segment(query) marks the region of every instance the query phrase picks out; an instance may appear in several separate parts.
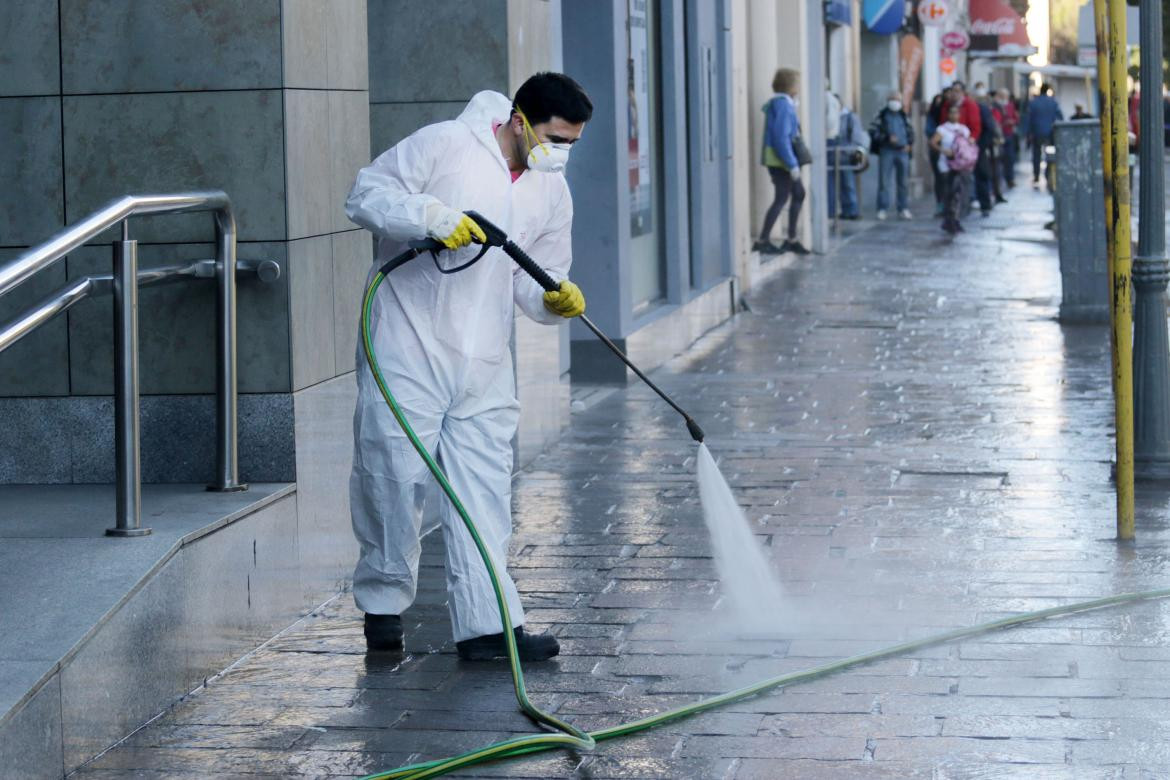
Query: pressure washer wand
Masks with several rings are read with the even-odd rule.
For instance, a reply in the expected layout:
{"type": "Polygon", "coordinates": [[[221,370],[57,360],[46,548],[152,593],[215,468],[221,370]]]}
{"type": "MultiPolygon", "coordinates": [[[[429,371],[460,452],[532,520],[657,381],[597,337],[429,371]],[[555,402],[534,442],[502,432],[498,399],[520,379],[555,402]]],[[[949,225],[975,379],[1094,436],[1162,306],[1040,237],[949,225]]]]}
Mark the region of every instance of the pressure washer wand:
{"type": "MultiPolygon", "coordinates": [[[[498,246],[545,290],[550,292],[559,290],[559,283],[555,280],[521,248],[508,238],[504,232],[475,211],[464,212],[475,221],[484,231],[487,237],[486,245],[498,246]]],[[[688,431],[694,440],[701,443],[704,439],[704,432],[691,416],[639,369],[617,345],[587,317],[582,314],[578,318],[588,328],[628,367],[648,386],[678,413],[683,417],[688,431]]]]}

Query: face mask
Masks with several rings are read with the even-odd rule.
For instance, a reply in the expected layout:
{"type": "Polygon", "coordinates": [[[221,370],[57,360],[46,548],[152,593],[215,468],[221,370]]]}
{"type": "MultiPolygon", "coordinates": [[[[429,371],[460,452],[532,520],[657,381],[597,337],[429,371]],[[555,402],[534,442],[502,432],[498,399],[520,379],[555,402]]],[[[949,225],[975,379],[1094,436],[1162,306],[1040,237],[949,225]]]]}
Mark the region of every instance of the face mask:
{"type": "Polygon", "coordinates": [[[974,94],[976,98],[982,99],[987,97],[987,91],[982,89],[977,89],[979,90],[975,90],[974,94]]]}
{"type": "Polygon", "coordinates": [[[901,111],[902,107],[901,101],[897,100],[890,100],[887,104],[889,110],[896,112],[901,111]]]}
{"type": "Polygon", "coordinates": [[[530,150],[527,156],[527,165],[529,169],[540,172],[555,173],[563,171],[566,167],[571,146],[564,143],[544,143],[539,140],[524,114],[517,109],[524,126],[526,135],[530,136],[534,145],[530,144],[530,150]]]}

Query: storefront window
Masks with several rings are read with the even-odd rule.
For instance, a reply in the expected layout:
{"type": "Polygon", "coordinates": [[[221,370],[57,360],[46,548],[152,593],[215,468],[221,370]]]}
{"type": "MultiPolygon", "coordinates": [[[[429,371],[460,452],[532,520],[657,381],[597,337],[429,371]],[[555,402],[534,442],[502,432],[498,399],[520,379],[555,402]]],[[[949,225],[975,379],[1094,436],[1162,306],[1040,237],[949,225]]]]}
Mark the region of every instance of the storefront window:
{"type": "Polygon", "coordinates": [[[657,35],[657,9],[655,0],[628,0],[628,108],[629,116],[628,149],[631,252],[631,289],[635,310],[642,310],[665,296],[665,261],[662,250],[661,165],[659,75],[660,68],[657,35]]]}

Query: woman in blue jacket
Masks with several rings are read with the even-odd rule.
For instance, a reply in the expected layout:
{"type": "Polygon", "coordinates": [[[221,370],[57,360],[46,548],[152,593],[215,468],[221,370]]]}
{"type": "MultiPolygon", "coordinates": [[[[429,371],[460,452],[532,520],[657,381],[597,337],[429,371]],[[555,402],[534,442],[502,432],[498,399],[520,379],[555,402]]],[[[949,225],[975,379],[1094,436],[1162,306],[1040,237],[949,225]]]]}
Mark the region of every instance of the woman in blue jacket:
{"type": "Polygon", "coordinates": [[[776,71],[772,84],[775,95],[764,107],[766,117],[763,144],[763,163],[768,169],[775,191],[774,199],[766,213],[760,236],[753,246],[753,250],[769,254],[777,254],[789,251],[807,255],[809,251],[796,240],[796,228],[805,195],[805,189],[800,177],[800,162],[794,149],[793,140],[799,133],[795,99],[799,83],[799,72],[793,69],[782,68],[776,71]],[[787,240],[780,246],[773,244],[770,237],[772,229],[789,198],[791,202],[788,221],[787,240]]]}

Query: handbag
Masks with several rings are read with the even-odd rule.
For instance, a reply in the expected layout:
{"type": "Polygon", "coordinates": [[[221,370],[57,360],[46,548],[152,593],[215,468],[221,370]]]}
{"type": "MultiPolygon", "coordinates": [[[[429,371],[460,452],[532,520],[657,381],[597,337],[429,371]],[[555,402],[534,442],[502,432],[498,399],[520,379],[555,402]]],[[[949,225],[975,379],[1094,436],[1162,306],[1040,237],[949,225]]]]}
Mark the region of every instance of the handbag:
{"type": "Polygon", "coordinates": [[[792,148],[798,162],[801,167],[812,164],[812,156],[810,151],[800,134],[797,134],[792,137],[792,148]]]}

